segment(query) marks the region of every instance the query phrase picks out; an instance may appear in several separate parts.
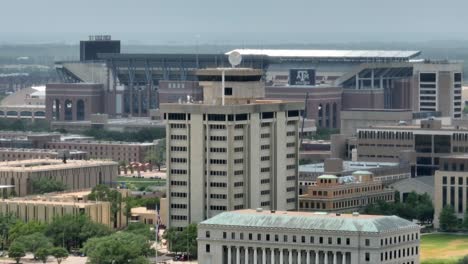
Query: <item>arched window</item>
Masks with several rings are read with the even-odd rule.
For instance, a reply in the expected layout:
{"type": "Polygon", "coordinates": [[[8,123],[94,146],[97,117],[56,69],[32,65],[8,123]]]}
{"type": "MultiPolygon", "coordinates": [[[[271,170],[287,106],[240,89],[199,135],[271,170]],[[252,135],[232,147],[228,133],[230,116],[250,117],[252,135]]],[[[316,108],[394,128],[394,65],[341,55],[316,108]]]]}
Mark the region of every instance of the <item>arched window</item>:
{"type": "Polygon", "coordinates": [[[330,105],[328,104],[327,103],[325,107],[325,111],[326,127],[329,128],[330,126],[330,105]]]}
{"type": "Polygon", "coordinates": [[[76,104],[76,112],[77,120],[85,120],[85,104],[83,100],[81,99],[79,99],[76,104]]]}
{"type": "Polygon", "coordinates": [[[60,101],[59,99],[55,99],[53,103],[53,110],[52,108],[53,115],[53,119],[56,120],[60,120],[60,112],[61,106],[60,101]]]}
{"type": "Polygon", "coordinates": [[[73,105],[72,101],[67,99],[66,101],[65,99],[65,106],[64,104],[65,110],[65,120],[73,120],[73,105]]]}
{"type": "Polygon", "coordinates": [[[318,125],[319,127],[323,127],[323,108],[322,104],[319,104],[318,109],[318,125]]]}
{"type": "Polygon", "coordinates": [[[338,113],[337,108],[337,104],[335,103],[333,103],[332,110],[333,114],[332,121],[332,126],[333,128],[337,128],[337,117],[338,113]]]}

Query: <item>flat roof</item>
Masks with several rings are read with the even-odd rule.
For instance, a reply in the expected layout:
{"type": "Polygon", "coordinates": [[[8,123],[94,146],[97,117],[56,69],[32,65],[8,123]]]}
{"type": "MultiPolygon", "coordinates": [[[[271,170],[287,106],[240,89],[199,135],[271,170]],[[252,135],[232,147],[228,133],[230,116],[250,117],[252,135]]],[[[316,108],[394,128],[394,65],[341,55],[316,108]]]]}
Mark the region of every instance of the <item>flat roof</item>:
{"type": "Polygon", "coordinates": [[[324,58],[347,59],[360,59],[364,58],[387,59],[409,59],[420,55],[420,51],[389,50],[311,50],[313,49],[305,50],[283,49],[236,49],[226,53],[227,55],[233,52],[238,52],[242,55],[253,55],[273,57],[285,57],[308,58],[324,58]]]}
{"type": "Polygon", "coordinates": [[[67,163],[63,163],[61,160],[55,159],[29,159],[31,160],[10,161],[0,162],[0,171],[4,172],[6,171],[23,172],[40,171],[44,171],[62,169],[67,169],[87,167],[96,167],[102,165],[117,165],[117,163],[112,161],[102,160],[67,160],[67,163]]]}
{"type": "MultiPolygon", "coordinates": [[[[355,171],[359,171],[372,169],[384,167],[388,167],[399,166],[399,163],[395,162],[378,162],[358,161],[343,161],[343,171],[341,172],[355,171]]],[[[323,173],[324,171],[324,163],[315,163],[317,164],[312,164],[300,165],[299,168],[299,172],[312,172],[323,173]]]]}
{"type": "Polygon", "coordinates": [[[372,215],[350,214],[339,214],[319,212],[304,212],[282,211],[271,212],[263,210],[259,212],[256,210],[248,209],[221,213],[200,223],[200,225],[213,225],[230,226],[279,229],[277,228],[304,230],[332,231],[351,232],[363,232],[372,233],[389,232],[401,229],[410,228],[419,229],[419,226],[405,219],[395,216],[372,215]]]}

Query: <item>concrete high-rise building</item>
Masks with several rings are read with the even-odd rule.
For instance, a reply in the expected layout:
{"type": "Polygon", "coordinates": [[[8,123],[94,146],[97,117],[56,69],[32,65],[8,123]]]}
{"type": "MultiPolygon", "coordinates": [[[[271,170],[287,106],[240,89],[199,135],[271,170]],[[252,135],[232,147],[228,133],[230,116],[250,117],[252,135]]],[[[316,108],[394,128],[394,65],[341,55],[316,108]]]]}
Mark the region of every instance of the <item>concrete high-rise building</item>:
{"type": "Polygon", "coordinates": [[[222,69],[207,69],[198,71],[199,81],[203,88],[204,102],[193,102],[190,98],[185,102],[177,104],[162,104],[161,109],[166,120],[168,193],[169,205],[168,226],[181,228],[191,223],[197,223],[225,211],[260,207],[273,210],[297,210],[298,147],[299,143],[300,112],[305,107],[303,102],[285,102],[277,100],[261,100],[264,96],[263,72],[259,70],[241,68],[225,70],[225,87],[222,91],[222,69]]]}
{"type": "Polygon", "coordinates": [[[437,62],[433,62],[415,63],[413,67],[414,88],[417,93],[413,98],[414,111],[440,111],[444,117],[461,118],[461,113],[462,109],[461,104],[462,77],[463,67],[462,63],[456,63],[444,61],[439,61],[437,62]]]}

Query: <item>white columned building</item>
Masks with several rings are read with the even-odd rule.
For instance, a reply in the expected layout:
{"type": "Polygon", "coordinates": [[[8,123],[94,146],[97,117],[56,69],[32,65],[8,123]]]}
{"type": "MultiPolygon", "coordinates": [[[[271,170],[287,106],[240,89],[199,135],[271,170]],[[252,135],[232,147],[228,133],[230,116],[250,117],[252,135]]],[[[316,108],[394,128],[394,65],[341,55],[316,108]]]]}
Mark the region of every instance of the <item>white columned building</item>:
{"type": "Polygon", "coordinates": [[[198,226],[198,258],[200,263],[215,264],[342,264],[400,263],[419,264],[420,227],[407,220],[394,216],[380,216],[353,214],[337,214],[258,210],[244,210],[222,213],[212,218],[202,222],[198,226]]]}

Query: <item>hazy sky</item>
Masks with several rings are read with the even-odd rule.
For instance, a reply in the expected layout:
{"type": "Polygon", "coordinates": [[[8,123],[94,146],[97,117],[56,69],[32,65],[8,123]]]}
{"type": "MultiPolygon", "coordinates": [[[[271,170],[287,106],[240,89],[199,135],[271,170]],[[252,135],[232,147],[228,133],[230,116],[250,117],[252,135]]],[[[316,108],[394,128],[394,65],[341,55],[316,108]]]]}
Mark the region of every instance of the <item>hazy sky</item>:
{"type": "Polygon", "coordinates": [[[120,39],[128,43],[167,44],[192,44],[196,43],[226,44],[234,41],[238,43],[291,43],[349,41],[399,41],[407,39],[411,41],[439,39],[468,39],[468,0],[462,0],[281,0],[148,0],[1,0],[0,31],[0,43],[29,42],[64,42],[75,43],[91,34],[112,34],[114,39],[120,39]]]}

